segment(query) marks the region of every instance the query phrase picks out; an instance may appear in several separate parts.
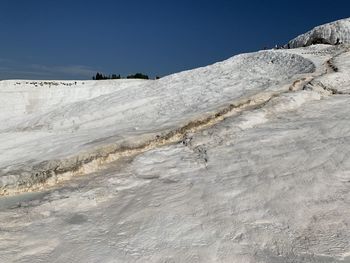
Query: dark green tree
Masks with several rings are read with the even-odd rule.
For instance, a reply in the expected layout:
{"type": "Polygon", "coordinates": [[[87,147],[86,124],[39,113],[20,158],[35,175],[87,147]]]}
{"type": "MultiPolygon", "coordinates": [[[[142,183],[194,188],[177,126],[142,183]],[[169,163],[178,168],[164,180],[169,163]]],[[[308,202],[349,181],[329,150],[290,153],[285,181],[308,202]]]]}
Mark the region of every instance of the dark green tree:
{"type": "Polygon", "coordinates": [[[135,73],[137,74],[127,76],[127,79],[149,79],[148,75],[147,75],[140,73],[135,73]]]}

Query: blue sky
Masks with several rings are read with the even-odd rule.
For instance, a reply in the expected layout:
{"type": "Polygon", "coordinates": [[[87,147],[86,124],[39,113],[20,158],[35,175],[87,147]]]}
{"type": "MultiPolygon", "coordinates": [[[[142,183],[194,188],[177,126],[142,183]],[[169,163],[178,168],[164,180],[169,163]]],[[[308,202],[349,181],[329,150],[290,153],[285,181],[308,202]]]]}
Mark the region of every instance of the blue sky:
{"type": "Polygon", "coordinates": [[[97,70],[106,74],[116,73],[124,76],[132,73],[141,72],[154,76],[162,76],[188,69],[206,65],[228,58],[238,53],[254,51],[277,44],[284,44],[290,39],[318,25],[349,16],[350,1],[297,0],[291,1],[267,1],[191,0],[178,0],[174,1],[160,0],[133,0],[124,1],[100,0],[96,1],[82,0],[1,0],[0,33],[0,79],[18,78],[33,79],[89,79],[97,70]]]}

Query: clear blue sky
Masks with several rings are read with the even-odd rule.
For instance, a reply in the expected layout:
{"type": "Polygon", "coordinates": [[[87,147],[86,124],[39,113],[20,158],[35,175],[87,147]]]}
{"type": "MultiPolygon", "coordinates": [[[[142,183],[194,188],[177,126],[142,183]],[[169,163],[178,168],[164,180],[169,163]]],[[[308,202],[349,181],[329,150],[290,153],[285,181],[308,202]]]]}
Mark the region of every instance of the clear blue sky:
{"type": "Polygon", "coordinates": [[[350,16],[350,1],[298,0],[291,1],[283,0],[276,1],[250,0],[243,1],[217,0],[208,1],[204,0],[127,0],[123,1],[101,0],[1,0],[0,33],[0,79],[16,78],[39,79],[89,79],[96,70],[108,74],[115,73],[125,75],[138,72],[161,76],[205,65],[228,58],[238,53],[256,51],[266,46],[271,47],[277,44],[282,44],[317,25],[350,16]]]}

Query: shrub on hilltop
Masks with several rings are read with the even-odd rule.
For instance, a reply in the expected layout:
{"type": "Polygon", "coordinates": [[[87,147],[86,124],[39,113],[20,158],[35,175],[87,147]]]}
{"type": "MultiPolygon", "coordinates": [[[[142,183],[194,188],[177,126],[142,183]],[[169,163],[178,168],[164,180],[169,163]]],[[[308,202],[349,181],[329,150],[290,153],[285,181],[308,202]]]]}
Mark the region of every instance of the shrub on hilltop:
{"type": "Polygon", "coordinates": [[[112,74],[112,76],[108,75],[108,76],[101,73],[97,72],[95,76],[92,77],[93,80],[99,80],[114,79],[120,79],[121,77],[120,75],[112,74]]]}
{"type": "MultiPolygon", "coordinates": [[[[122,78],[120,74],[119,75],[115,74],[109,75],[108,76],[101,73],[97,72],[95,76],[92,77],[93,80],[99,80],[116,79],[120,79],[122,78]]],[[[137,74],[127,76],[127,79],[149,79],[149,76],[141,73],[135,73],[137,74]]],[[[159,78],[158,76],[157,79],[159,78]]]]}
{"type": "Polygon", "coordinates": [[[127,79],[147,79],[147,80],[149,79],[148,75],[147,75],[140,73],[135,73],[137,74],[127,76],[127,79]]]}

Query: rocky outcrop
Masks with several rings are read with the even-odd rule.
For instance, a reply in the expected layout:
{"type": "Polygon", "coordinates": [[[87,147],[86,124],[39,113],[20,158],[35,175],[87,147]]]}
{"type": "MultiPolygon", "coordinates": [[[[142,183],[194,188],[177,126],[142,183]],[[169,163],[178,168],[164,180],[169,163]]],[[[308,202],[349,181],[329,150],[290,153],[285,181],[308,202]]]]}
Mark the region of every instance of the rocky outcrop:
{"type": "Polygon", "coordinates": [[[304,47],[316,44],[327,44],[331,45],[344,44],[350,44],[350,18],[348,18],[329,23],[324,25],[318,26],[311,30],[306,33],[299,36],[290,41],[285,47],[290,48],[295,48],[304,47]]]}

